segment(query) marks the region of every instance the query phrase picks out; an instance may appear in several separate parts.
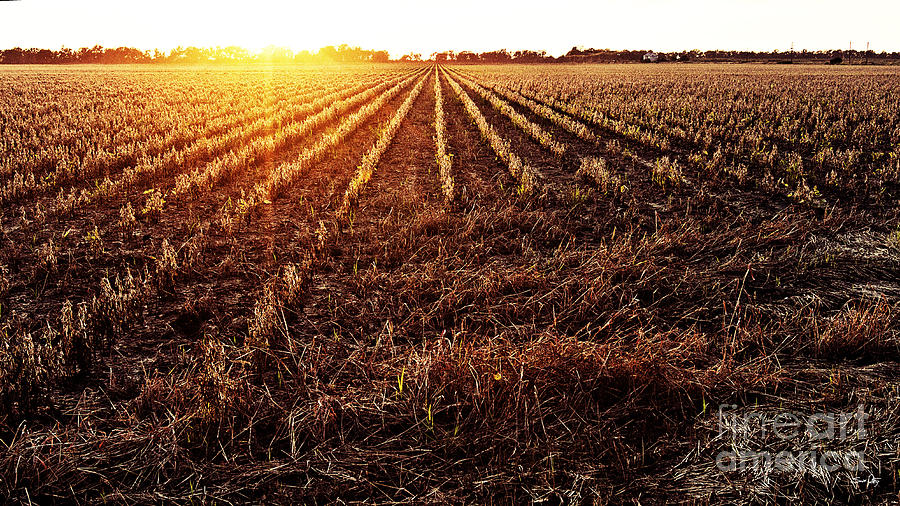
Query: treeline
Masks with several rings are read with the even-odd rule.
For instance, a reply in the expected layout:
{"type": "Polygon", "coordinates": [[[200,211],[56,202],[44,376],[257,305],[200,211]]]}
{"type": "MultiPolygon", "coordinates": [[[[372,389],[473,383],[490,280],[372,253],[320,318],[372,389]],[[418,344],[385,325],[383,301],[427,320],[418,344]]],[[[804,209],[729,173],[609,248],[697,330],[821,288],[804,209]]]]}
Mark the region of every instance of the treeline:
{"type": "Polygon", "coordinates": [[[465,51],[456,52],[449,51],[434,53],[431,56],[431,60],[439,62],[445,62],[449,61],[473,63],[509,63],[513,62],[518,63],[533,63],[558,61],[558,59],[547,55],[547,51],[541,51],[523,50],[511,52],[505,49],[480,53],[465,51]]]}
{"type": "MultiPolygon", "coordinates": [[[[208,48],[180,47],[164,52],[157,49],[143,51],[132,47],[104,48],[98,45],[91,48],[53,50],[33,48],[16,48],[0,50],[0,64],[141,64],[164,63],[253,63],[391,62],[389,52],[382,50],[369,50],[344,44],[337,46],[326,46],[313,53],[307,50],[296,52],[288,48],[270,46],[256,53],[237,46],[208,48]]],[[[900,52],[886,52],[843,50],[780,52],[760,52],[717,50],[704,51],[692,50],[657,54],[659,61],[727,62],[832,63],[900,63],[900,52]]],[[[574,47],[561,57],[549,56],[546,51],[521,50],[511,51],[504,49],[479,53],[468,51],[448,51],[432,53],[428,61],[467,63],[547,63],[552,62],[619,63],[644,61],[650,50],[617,50],[574,47]]],[[[424,61],[421,53],[408,53],[395,61],[424,61]]]]}
{"type": "Polygon", "coordinates": [[[182,63],[238,63],[261,62],[297,63],[306,62],[385,62],[390,60],[388,51],[368,50],[343,44],[339,46],[326,46],[314,53],[307,51],[294,52],[291,49],[271,46],[255,53],[237,46],[208,48],[188,47],[178,47],[166,53],[157,49],[144,51],[130,47],[104,48],[98,45],[91,48],[53,50],[33,48],[28,49],[18,48],[0,50],[0,64],[76,64],[80,63],[97,64],[182,63]]]}
{"type": "MultiPolygon", "coordinates": [[[[889,52],[835,50],[783,52],[776,51],[763,52],[717,50],[701,51],[694,50],[664,53],[657,53],[658,61],[665,62],[689,61],[700,62],[748,62],[811,63],[815,62],[844,63],[880,63],[900,61],[900,52],[889,52]]],[[[570,51],[559,57],[550,56],[544,51],[514,51],[502,50],[480,53],[465,51],[458,52],[450,51],[433,53],[431,59],[437,61],[451,61],[461,63],[525,63],[558,62],[609,63],[642,62],[651,50],[616,50],[573,47],[570,51]]]]}

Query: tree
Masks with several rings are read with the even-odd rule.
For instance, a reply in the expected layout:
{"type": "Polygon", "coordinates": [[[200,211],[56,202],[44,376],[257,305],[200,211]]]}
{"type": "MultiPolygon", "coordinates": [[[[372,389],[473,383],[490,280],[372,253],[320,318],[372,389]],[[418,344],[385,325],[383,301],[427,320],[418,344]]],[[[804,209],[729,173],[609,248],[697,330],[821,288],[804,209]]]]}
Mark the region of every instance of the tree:
{"type": "Polygon", "coordinates": [[[311,62],[316,58],[307,50],[303,50],[295,54],[294,58],[296,62],[302,62],[306,63],[311,62]]]}
{"type": "Polygon", "coordinates": [[[509,52],[505,49],[483,53],[481,55],[481,59],[486,62],[497,63],[502,63],[509,62],[512,58],[509,52]]]}
{"type": "Polygon", "coordinates": [[[334,61],[337,61],[338,57],[338,53],[337,49],[333,46],[325,46],[320,49],[317,54],[321,58],[334,61]]]}

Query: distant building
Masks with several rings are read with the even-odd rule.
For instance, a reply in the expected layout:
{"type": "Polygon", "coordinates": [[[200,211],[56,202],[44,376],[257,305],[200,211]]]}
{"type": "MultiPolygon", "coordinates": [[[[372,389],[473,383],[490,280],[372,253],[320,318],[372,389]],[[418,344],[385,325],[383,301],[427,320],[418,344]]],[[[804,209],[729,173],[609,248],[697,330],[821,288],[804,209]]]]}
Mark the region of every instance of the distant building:
{"type": "Polygon", "coordinates": [[[653,63],[657,63],[659,60],[659,54],[655,52],[651,51],[643,55],[643,61],[646,62],[653,63]]]}

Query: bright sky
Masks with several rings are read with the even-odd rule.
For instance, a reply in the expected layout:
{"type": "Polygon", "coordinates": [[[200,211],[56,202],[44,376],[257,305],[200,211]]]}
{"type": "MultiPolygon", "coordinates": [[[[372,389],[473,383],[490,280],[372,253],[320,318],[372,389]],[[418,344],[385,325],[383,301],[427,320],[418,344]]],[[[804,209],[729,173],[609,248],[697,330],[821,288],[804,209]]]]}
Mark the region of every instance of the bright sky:
{"type": "Polygon", "coordinates": [[[213,46],[237,45],[256,50],[271,44],[301,50],[345,43],[371,49],[387,49],[395,57],[414,50],[427,56],[438,50],[544,49],[556,56],[575,46],[618,49],[651,49],[662,51],[689,49],[717,49],[788,50],[793,42],[797,50],[846,48],[852,40],[854,49],[864,49],[868,40],[875,51],[900,51],[900,0],[859,0],[852,2],[828,0],[558,0],[548,2],[469,0],[430,2],[407,0],[330,0],[318,2],[261,0],[232,1],[228,0],[158,0],[153,2],[97,0],[24,0],[0,2],[0,49],[13,47],[76,48],[95,45],[169,49],[178,45],[213,46]]]}

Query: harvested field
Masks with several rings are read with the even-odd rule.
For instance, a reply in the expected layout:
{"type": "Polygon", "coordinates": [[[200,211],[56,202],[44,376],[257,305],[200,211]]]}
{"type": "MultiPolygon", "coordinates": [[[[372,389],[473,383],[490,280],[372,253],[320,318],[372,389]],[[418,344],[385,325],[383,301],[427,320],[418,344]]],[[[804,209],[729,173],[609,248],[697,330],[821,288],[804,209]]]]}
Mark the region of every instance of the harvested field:
{"type": "Polygon", "coordinates": [[[0,420],[0,499],[12,502],[254,502],[627,503],[892,502],[900,490],[900,69],[745,65],[395,65],[184,67],[0,67],[0,420]]]}

